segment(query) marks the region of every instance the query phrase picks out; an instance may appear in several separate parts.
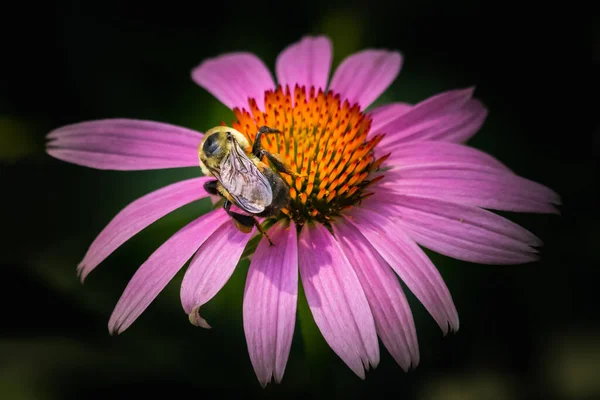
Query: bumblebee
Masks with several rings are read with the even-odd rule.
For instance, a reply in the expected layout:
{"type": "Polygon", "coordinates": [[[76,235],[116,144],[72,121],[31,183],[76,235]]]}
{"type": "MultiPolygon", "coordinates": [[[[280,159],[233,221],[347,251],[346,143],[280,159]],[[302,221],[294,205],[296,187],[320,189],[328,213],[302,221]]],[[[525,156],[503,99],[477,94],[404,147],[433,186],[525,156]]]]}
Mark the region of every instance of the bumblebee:
{"type": "Polygon", "coordinates": [[[254,225],[266,237],[271,245],[274,245],[255,217],[270,217],[278,214],[282,208],[286,207],[290,200],[290,190],[286,182],[268,165],[261,160],[265,157],[277,172],[292,174],[280,160],[274,155],[261,148],[261,141],[262,135],[280,133],[280,131],[264,126],[258,129],[252,148],[244,135],[235,129],[225,126],[218,126],[207,131],[198,149],[200,166],[205,175],[213,176],[217,179],[205,182],[204,188],[209,194],[221,196],[224,200],[223,207],[238,229],[245,233],[250,233],[254,225]],[[230,210],[232,203],[251,215],[244,215],[230,210]]]}

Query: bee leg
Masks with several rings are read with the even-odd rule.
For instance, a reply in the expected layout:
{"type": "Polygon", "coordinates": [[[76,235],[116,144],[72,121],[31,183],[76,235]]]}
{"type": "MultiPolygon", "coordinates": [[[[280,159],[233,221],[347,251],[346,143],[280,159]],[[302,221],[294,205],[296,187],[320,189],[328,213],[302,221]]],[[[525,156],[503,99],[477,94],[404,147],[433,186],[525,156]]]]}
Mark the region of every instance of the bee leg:
{"type": "Polygon", "coordinates": [[[253,145],[252,150],[253,155],[260,159],[264,156],[265,151],[261,147],[261,139],[263,134],[268,134],[281,133],[279,130],[270,128],[266,126],[261,126],[258,131],[255,137],[253,145]]]}
{"type": "Polygon", "coordinates": [[[217,185],[218,181],[216,180],[211,180],[213,181],[209,181],[205,182],[203,186],[205,191],[210,194],[213,195],[219,195],[219,193],[217,189],[217,185]]]}
{"type": "Polygon", "coordinates": [[[281,133],[279,130],[273,129],[266,126],[262,126],[257,133],[253,144],[252,151],[253,155],[260,160],[265,156],[275,168],[279,172],[294,176],[299,174],[289,171],[288,169],[282,161],[274,155],[261,148],[261,139],[263,134],[281,133]]]}
{"type": "Polygon", "coordinates": [[[298,176],[300,175],[296,173],[291,171],[286,167],[284,163],[279,160],[276,156],[270,153],[265,150],[261,150],[261,156],[265,156],[270,162],[273,166],[278,172],[283,173],[294,176],[298,176]]]}
{"type": "Polygon", "coordinates": [[[267,233],[263,230],[261,225],[254,217],[237,213],[230,210],[232,203],[226,199],[223,206],[226,212],[234,221],[236,225],[241,231],[245,233],[249,233],[254,225],[256,226],[260,233],[266,237],[269,242],[270,246],[273,246],[273,243],[267,233]]]}

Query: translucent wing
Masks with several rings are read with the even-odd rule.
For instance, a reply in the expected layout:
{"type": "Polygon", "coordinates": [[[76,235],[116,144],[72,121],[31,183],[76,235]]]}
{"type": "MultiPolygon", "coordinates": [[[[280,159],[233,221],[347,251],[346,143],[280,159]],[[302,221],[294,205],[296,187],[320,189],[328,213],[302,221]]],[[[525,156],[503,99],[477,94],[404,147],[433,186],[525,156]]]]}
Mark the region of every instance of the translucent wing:
{"type": "Polygon", "coordinates": [[[232,149],[228,156],[223,158],[220,167],[220,171],[213,171],[215,176],[232,197],[237,205],[244,210],[250,213],[255,214],[262,212],[272,201],[272,189],[266,177],[262,174],[254,163],[239,146],[235,140],[232,140],[232,149]]]}

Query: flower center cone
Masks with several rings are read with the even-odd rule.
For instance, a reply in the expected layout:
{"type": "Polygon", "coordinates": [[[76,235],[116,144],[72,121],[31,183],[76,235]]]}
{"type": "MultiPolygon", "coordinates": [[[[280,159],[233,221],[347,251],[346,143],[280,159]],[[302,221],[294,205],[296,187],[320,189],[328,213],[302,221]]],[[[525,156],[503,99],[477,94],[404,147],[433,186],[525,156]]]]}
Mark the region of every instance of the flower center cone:
{"type": "Polygon", "coordinates": [[[250,110],[235,108],[234,113],[237,119],[231,126],[244,134],[252,144],[260,126],[267,126],[282,132],[277,134],[263,135],[261,146],[270,153],[277,155],[294,175],[280,174],[290,187],[290,204],[277,219],[287,217],[301,225],[309,221],[317,221],[327,225],[337,216],[370,195],[365,188],[384,177],[368,178],[372,172],[376,171],[389,155],[376,158],[373,151],[384,135],[380,134],[368,138],[372,119],[359,108],[358,104],[350,105],[347,100],[341,101],[340,96],[330,91],[326,93],[313,87],[307,93],[306,88],[296,85],[292,94],[289,87],[265,91],[265,112],[258,108],[255,99],[249,99],[250,110]]]}

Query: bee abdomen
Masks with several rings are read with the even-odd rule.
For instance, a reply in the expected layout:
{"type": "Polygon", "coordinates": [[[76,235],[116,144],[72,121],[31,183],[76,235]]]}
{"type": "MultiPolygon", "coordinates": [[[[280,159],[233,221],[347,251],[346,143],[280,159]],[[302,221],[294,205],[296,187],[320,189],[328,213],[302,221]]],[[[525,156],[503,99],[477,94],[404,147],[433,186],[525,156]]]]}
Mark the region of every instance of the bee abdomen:
{"type": "Polygon", "coordinates": [[[273,216],[279,213],[282,208],[288,205],[290,198],[289,188],[281,176],[270,169],[267,168],[262,171],[266,178],[267,178],[272,189],[272,201],[270,205],[265,208],[266,209],[256,216],[265,217],[273,216]]]}

